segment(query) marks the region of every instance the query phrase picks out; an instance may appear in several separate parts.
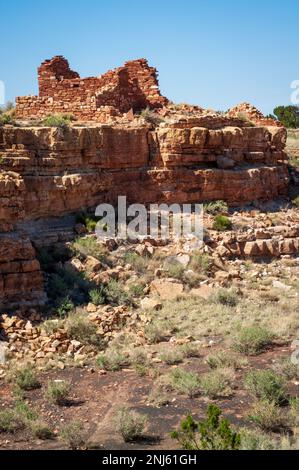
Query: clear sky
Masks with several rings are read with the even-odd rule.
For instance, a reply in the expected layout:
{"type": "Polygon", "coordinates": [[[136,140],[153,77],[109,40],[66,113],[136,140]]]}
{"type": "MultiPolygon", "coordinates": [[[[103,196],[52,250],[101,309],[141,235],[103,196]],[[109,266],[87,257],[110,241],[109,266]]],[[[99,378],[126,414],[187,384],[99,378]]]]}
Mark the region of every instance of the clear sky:
{"type": "Polygon", "coordinates": [[[37,76],[36,69],[42,61],[56,55],[63,55],[69,60],[71,67],[83,77],[102,74],[109,69],[122,65],[126,60],[144,57],[159,70],[160,86],[164,95],[176,102],[186,102],[223,111],[240,102],[249,101],[266,113],[271,112],[276,105],[290,104],[291,82],[299,79],[299,0],[102,0],[0,0],[1,11],[1,48],[0,79],[6,83],[6,100],[13,100],[17,95],[37,94],[37,76]]]}

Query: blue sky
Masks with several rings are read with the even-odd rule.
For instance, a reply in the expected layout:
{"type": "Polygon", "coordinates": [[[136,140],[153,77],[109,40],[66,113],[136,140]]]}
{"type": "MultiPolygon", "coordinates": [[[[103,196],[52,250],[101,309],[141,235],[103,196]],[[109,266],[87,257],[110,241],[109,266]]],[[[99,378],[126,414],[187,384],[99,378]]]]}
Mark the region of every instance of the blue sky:
{"type": "Polygon", "coordinates": [[[44,0],[1,0],[1,50],[0,79],[6,83],[6,100],[12,100],[17,95],[37,94],[37,82],[36,69],[43,60],[59,54],[65,56],[73,69],[79,72],[82,77],[102,74],[107,70],[121,65],[127,60],[145,56],[159,71],[161,91],[175,102],[186,102],[220,110],[224,110],[240,102],[249,101],[266,113],[271,112],[274,106],[281,104],[290,104],[290,83],[299,78],[299,60],[298,56],[299,34],[299,0],[176,0],[44,0]]]}

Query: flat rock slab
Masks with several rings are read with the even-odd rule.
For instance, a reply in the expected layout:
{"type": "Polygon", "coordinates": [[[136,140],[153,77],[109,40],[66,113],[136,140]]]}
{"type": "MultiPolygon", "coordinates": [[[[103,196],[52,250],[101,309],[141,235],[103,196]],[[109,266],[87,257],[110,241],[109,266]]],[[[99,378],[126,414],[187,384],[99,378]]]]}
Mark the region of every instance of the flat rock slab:
{"type": "Polygon", "coordinates": [[[160,280],[158,279],[159,280],[154,280],[151,284],[151,293],[159,295],[159,297],[163,300],[175,300],[178,296],[182,295],[184,291],[184,287],[183,284],[171,279],[160,280]]]}
{"type": "Polygon", "coordinates": [[[195,296],[200,297],[204,299],[208,299],[212,293],[213,292],[213,288],[207,285],[203,285],[198,288],[193,288],[190,292],[190,294],[195,296]]]}

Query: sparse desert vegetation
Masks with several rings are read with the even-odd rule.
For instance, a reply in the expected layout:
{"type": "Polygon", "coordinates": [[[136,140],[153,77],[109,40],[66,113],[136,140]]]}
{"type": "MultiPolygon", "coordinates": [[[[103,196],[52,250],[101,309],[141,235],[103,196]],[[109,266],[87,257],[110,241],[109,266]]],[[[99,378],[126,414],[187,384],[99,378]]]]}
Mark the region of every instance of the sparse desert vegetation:
{"type": "MultiPolygon", "coordinates": [[[[40,359],[25,363],[16,363],[11,352],[13,368],[4,378],[11,395],[0,415],[0,438],[9,435],[12,443],[26,435],[68,449],[86,449],[101,437],[101,421],[111,409],[106,426],[123,442],[134,446],[158,436],[164,436],[172,449],[179,444],[191,449],[186,433],[187,429],[194,429],[193,444],[201,448],[269,449],[296,448],[294,430],[296,426],[298,366],[291,361],[291,345],[299,329],[298,319],[294,312],[297,304],[298,284],[295,277],[298,267],[295,258],[258,264],[253,260],[244,261],[238,278],[227,283],[224,276],[217,281],[218,259],[197,249],[185,257],[175,254],[169,246],[148,250],[145,245],[114,248],[109,250],[95,240],[93,235],[87,234],[62,249],[39,252],[40,261],[47,276],[50,314],[46,319],[22,323],[29,342],[32,335],[39,343],[40,359]],[[201,419],[188,417],[171,441],[169,434],[171,430],[164,419],[177,408],[175,427],[184,419],[186,407],[201,419]],[[171,283],[183,287],[179,296],[169,295],[171,283]],[[224,418],[223,424],[210,426],[211,413],[222,423],[218,405],[224,418]],[[47,414],[64,417],[60,426],[54,425],[47,414]],[[209,439],[201,437],[199,422],[205,423],[209,439]],[[274,276],[279,262],[280,269],[279,283],[290,287],[281,289],[274,276]],[[187,275],[190,270],[199,276],[191,286],[187,275]],[[256,290],[256,276],[266,270],[268,274],[258,278],[262,289],[256,290]],[[222,425],[226,430],[224,434],[219,434],[222,425]],[[119,388],[119,397],[114,386],[115,382],[119,388]],[[156,284],[161,291],[151,290],[156,284]],[[206,410],[210,415],[203,422],[206,410]],[[218,284],[211,287],[210,280],[218,284]],[[292,306],[288,300],[291,292],[292,306]],[[160,416],[153,412],[158,408],[160,416]]],[[[222,273],[233,272],[228,261],[222,273]]]]}
{"type": "Polygon", "coordinates": [[[299,219],[298,130],[289,130],[285,153],[286,132],[277,121],[277,116],[295,128],[298,109],[278,107],[274,116],[265,116],[247,102],[219,113],[192,105],[171,103],[159,92],[156,71],[143,59],[127,63],[124,67],[109,72],[104,80],[79,78],[62,56],[56,56],[39,67],[39,88],[51,94],[60,89],[66,102],[49,95],[18,98],[16,109],[10,104],[0,111],[0,449],[119,449],[222,450],[298,450],[299,316],[299,219]],[[154,210],[155,216],[177,198],[167,224],[162,217],[155,228],[167,236],[112,234],[116,224],[136,224],[131,211],[126,218],[116,203],[119,191],[129,200],[146,201],[144,223],[138,222],[139,229],[152,220],[147,206],[153,201],[162,205],[154,210]],[[186,217],[191,225],[195,222],[195,203],[204,201],[202,239],[190,234],[174,237],[175,213],[179,205],[190,203],[186,217]],[[99,211],[94,209],[101,202],[114,204],[99,211]],[[111,209],[116,222],[105,215],[111,209]],[[100,227],[103,237],[95,235],[100,227]]]}

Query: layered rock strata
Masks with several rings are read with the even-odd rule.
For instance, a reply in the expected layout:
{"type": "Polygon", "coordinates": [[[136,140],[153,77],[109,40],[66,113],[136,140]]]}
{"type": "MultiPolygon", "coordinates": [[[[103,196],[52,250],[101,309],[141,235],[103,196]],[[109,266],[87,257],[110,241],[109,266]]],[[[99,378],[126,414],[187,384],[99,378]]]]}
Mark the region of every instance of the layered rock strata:
{"type": "Polygon", "coordinates": [[[268,199],[287,194],[288,174],[284,149],[286,138],[285,129],[277,127],[252,127],[242,120],[220,116],[191,117],[167,122],[154,129],[149,125],[138,122],[127,125],[101,125],[90,127],[81,126],[62,129],[39,127],[17,127],[7,126],[0,129],[0,241],[0,292],[1,306],[40,303],[44,301],[43,282],[39,264],[27,231],[22,231],[21,227],[35,220],[69,214],[93,207],[102,202],[116,202],[118,195],[128,196],[128,202],[151,203],[165,202],[172,203],[191,203],[223,199],[233,206],[259,199],[268,199]]]}

